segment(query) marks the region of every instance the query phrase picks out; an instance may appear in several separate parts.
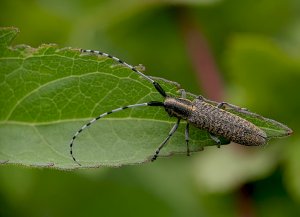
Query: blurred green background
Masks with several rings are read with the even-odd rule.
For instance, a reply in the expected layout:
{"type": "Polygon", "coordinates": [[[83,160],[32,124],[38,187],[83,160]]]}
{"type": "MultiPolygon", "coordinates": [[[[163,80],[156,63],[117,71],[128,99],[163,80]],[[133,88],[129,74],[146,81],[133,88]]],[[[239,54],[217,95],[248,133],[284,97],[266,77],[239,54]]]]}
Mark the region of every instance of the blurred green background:
{"type": "Polygon", "coordinates": [[[43,43],[57,43],[61,47],[70,47],[100,50],[121,58],[134,65],[144,64],[147,74],[179,82],[188,91],[220,101],[224,100],[248,108],[253,111],[286,124],[293,129],[294,133],[291,137],[272,141],[264,147],[245,147],[233,144],[219,149],[211,147],[190,157],[177,156],[142,165],[122,167],[117,169],[103,168],[89,170],[63,171],[6,166],[0,166],[0,216],[102,216],[274,216],[300,216],[300,137],[297,132],[300,128],[300,102],[299,98],[300,84],[300,0],[147,0],[143,1],[135,0],[120,1],[114,0],[51,0],[0,0],[0,26],[17,26],[21,31],[14,44],[26,44],[36,47],[43,43]]]}

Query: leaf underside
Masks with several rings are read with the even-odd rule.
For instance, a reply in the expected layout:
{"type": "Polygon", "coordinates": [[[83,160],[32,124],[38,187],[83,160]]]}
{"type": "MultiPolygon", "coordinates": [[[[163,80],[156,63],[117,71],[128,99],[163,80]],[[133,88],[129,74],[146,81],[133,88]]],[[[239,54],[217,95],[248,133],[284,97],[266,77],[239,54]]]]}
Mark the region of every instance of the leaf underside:
{"type": "MultiPolygon", "coordinates": [[[[52,44],[43,45],[37,48],[21,45],[10,47],[12,41],[18,33],[18,28],[0,28],[0,164],[19,164],[27,166],[44,167],[52,167],[60,169],[73,169],[78,167],[71,158],[69,144],[72,137],[79,128],[91,119],[103,113],[122,106],[151,101],[151,100],[162,101],[163,99],[157,92],[150,83],[129,69],[108,58],[100,56],[81,54],[79,49],[65,48],[61,49],[52,44]]],[[[96,122],[88,129],[83,131],[75,141],[73,151],[76,158],[84,167],[110,166],[115,167],[131,164],[137,164],[149,161],[157,147],[165,138],[176,121],[176,118],[170,118],[163,108],[153,107],[138,107],[110,115],[96,122]]],[[[270,138],[289,135],[292,130],[277,122],[249,112],[238,112],[230,109],[226,109],[252,122],[265,131],[270,138]]],[[[184,129],[186,123],[182,122],[178,130],[161,152],[160,156],[166,156],[176,153],[186,153],[184,129]]],[[[206,146],[212,146],[216,145],[207,132],[191,127],[190,132],[190,148],[193,153],[202,149],[206,146]]],[[[159,78],[155,78],[169,94],[175,96],[180,96],[178,84],[159,78]]]]}

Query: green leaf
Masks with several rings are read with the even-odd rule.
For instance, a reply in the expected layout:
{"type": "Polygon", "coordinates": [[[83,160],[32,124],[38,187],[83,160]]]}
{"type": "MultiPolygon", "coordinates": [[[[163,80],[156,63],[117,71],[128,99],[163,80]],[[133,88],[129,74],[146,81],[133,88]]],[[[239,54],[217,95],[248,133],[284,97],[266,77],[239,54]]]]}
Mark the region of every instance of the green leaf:
{"type": "MultiPolygon", "coordinates": [[[[70,169],[78,167],[70,157],[69,143],[75,132],[88,121],[100,114],[122,106],[155,100],[160,101],[164,100],[150,83],[132,71],[109,58],[92,55],[81,54],[80,49],[65,48],[61,49],[51,44],[43,45],[36,49],[23,45],[8,47],[18,32],[17,28],[1,28],[0,33],[0,44],[1,48],[0,65],[0,137],[0,162],[5,163],[20,164],[28,166],[53,167],[61,169],[70,169]]],[[[88,129],[82,132],[75,141],[73,152],[75,156],[84,167],[117,166],[147,162],[152,156],[157,147],[166,136],[177,118],[170,118],[163,108],[151,107],[139,107],[112,114],[96,122],[88,129]]],[[[238,114],[262,127],[266,132],[271,131],[273,136],[281,136],[289,134],[289,129],[274,121],[266,119],[252,113],[237,112],[238,114]]],[[[166,156],[176,153],[186,153],[186,147],[184,139],[184,131],[185,123],[181,123],[179,129],[162,151],[160,156],[166,156]]],[[[205,146],[216,145],[207,132],[192,127],[190,134],[191,139],[190,144],[191,151],[199,151],[205,146]]],[[[159,78],[155,78],[170,95],[180,96],[178,84],[159,78]]]]}

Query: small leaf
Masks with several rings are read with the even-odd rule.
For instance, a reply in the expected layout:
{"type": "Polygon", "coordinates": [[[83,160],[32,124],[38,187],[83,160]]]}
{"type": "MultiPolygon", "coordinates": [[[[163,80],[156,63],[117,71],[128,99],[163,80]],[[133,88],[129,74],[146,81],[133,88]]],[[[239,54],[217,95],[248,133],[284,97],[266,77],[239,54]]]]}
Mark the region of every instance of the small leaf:
{"type": "MultiPolygon", "coordinates": [[[[0,44],[1,48],[0,65],[0,137],[0,163],[20,164],[28,166],[51,167],[62,169],[70,169],[78,167],[70,157],[69,143],[75,132],[85,123],[98,115],[122,106],[155,100],[159,102],[163,100],[152,84],[124,66],[117,63],[109,58],[93,55],[82,54],[78,49],[66,48],[61,49],[52,44],[43,45],[36,49],[23,45],[8,47],[18,31],[16,28],[1,28],[0,33],[0,44]]],[[[117,166],[147,162],[152,156],[157,147],[165,138],[176,121],[176,118],[170,118],[163,108],[151,107],[139,107],[112,114],[96,122],[88,129],[82,132],[75,141],[73,152],[75,156],[84,167],[117,166]]],[[[241,115],[277,136],[286,135],[289,129],[276,122],[267,120],[259,116],[237,112],[241,115]]],[[[184,122],[182,122],[177,132],[162,151],[160,156],[166,156],[175,153],[186,153],[186,147],[184,139],[184,122]]],[[[190,137],[190,151],[199,151],[205,146],[216,145],[207,132],[202,130],[191,128],[190,137]]],[[[178,84],[159,78],[155,78],[170,95],[180,96],[178,84]]]]}

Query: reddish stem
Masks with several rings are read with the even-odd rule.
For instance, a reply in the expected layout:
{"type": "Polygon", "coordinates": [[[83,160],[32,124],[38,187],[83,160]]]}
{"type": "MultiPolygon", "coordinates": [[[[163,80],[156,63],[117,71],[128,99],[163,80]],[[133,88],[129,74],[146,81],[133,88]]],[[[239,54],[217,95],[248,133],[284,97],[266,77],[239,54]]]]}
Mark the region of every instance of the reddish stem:
{"type": "Polygon", "coordinates": [[[252,191],[253,190],[251,185],[247,184],[245,184],[239,189],[238,194],[237,204],[238,210],[238,216],[241,217],[252,217],[256,216],[255,213],[255,212],[252,199],[251,197],[252,191]]]}
{"type": "MultiPolygon", "coordinates": [[[[180,25],[185,42],[187,51],[187,55],[190,57],[191,61],[196,73],[197,79],[199,86],[201,86],[205,96],[213,100],[219,101],[223,101],[223,95],[224,91],[223,82],[220,75],[218,68],[208,43],[201,31],[200,27],[193,22],[185,11],[180,11],[180,25]]],[[[238,216],[243,217],[252,217],[256,216],[248,185],[246,184],[241,187],[237,193],[238,195],[237,203],[238,209],[238,216]]]]}
{"type": "Polygon", "coordinates": [[[214,58],[210,48],[204,36],[200,30],[199,26],[197,26],[189,19],[183,14],[180,18],[181,27],[186,46],[188,56],[191,58],[192,65],[195,70],[199,86],[201,86],[205,96],[213,100],[220,101],[223,99],[223,83],[220,75],[214,58]]]}

